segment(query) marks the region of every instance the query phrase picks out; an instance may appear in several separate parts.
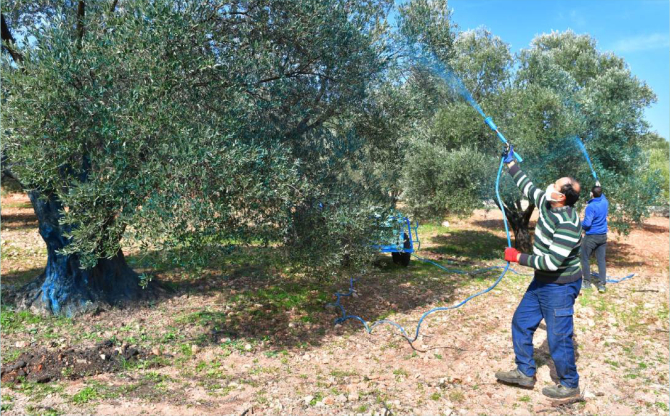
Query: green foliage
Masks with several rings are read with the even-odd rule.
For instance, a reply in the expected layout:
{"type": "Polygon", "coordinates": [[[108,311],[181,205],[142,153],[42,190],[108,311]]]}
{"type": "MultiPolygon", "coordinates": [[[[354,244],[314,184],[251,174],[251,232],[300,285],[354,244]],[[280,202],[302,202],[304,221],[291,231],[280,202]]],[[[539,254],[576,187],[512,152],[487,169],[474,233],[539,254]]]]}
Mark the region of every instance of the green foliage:
{"type": "Polygon", "coordinates": [[[71,401],[76,404],[84,404],[97,399],[100,395],[98,391],[95,387],[89,387],[84,388],[77,393],[72,396],[71,401]]]}
{"type": "Polygon", "coordinates": [[[447,0],[413,0],[404,4],[399,7],[399,28],[404,40],[410,44],[419,45],[428,49],[439,58],[446,61],[450,59],[452,53],[452,47],[454,40],[454,32],[451,17],[452,12],[448,7],[447,0]]]}
{"type": "MultiPolygon", "coordinates": [[[[430,73],[411,55],[419,49],[449,65],[527,161],[523,167],[540,186],[566,175],[576,176],[588,190],[591,180],[588,168],[570,136],[583,138],[613,207],[612,225],[622,231],[648,214],[645,207],[656,202],[658,185],[668,194],[667,144],[648,144],[642,110],[656,99],[649,87],[632,76],[623,59],[597,50],[594,38],[569,32],[539,35],[527,49],[514,56],[506,43],[485,29],[457,33],[445,0],[412,0],[399,6],[395,32],[387,22],[391,1],[305,0],[281,2],[201,1],[125,1],[113,11],[107,1],[86,2],[86,15],[77,17],[75,5],[44,0],[39,2],[11,1],[2,4],[12,26],[31,42],[17,42],[24,60],[15,63],[3,55],[2,77],[5,138],[1,149],[21,183],[62,207],[59,222],[69,240],[61,254],[81,254],[83,268],[118,253],[123,238],[144,253],[157,253],[145,267],[163,263],[197,270],[238,247],[251,244],[277,247],[282,259],[315,273],[335,273],[341,265],[359,268],[368,263],[385,232],[370,218],[387,215],[398,200],[404,200],[413,216],[436,219],[448,214],[466,215],[493,197],[493,181],[502,147],[474,110],[459,97],[450,95],[439,73],[430,73]]],[[[521,211],[519,191],[506,179],[502,196],[513,217],[521,211]]]]}
{"type": "Polygon", "coordinates": [[[386,42],[388,1],[361,2],[304,0],[292,2],[185,2],[176,7],[168,0],[149,2],[130,0],[111,12],[108,2],[87,2],[83,37],[77,29],[79,20],[70,8],[50,8],[47,1],[32,8],[20,2],[7,5],[21,17],[15,20],[35,41],[22,47],[24,59],[19,68],[5,56],[1,80],[8,100],[3,107],[7,132],[2,151],[10,157],[13,170],[25,185],[62,205],[60,222],[70,240],[61,254],[81,254],[83,267],[94,266],[99,258],[115,256],[123,236],[142,250],[160,253],[162,261],[185,267],[202,267],[216,253],[244,243],[280,244],[289,256],[313,267],[355,264],[370,257],[370,250],[363,249],[373,233],[369,219],[371,205],[387,207],[391,202],[376,183],[365,183],[365,157],[353,125],[363,110],[367,87],[386,66],[389,50],[386,42]],[[47,10],[43,25],[26,17],[47,10]],[[320,201],[330,208],[317,209],[320,201]]]}
{"type": "Polygon", "coordinates": [[[406,160],[404,181],[405,187],[404,199],[411,208],[414,216],[421,218],[440,218],[446,212],[465,215],[469,215],[473,209],[481,206],[491,188],[492,174],[487,169],[491,164],[491,158],[473,149],[463,148],[452,151],[417,140],[413,145],[406,160]]]}
{"type": "Polygon", "coordinates": [[[653,133],[651,133],[646,136],[643,147],[649,160],[649,164],[648,177],[651,181],[653,177],[660,182],[661,189],[660,202],[667,204],[670,199],[670,189],[669,185],[670,177],[670,145],[667,140],[653,133]]]}
{"type": "MultiPolygon", "coordinates": [[[[449,60],[445,61],[462,80],[475,99],[514,144],[525,160],[523,167],[538,186],[543,186],[563,176],[575,176],[582,184],[582,198],[580,204],[584,203],[593,182],[589,168],[573,137],[580,137],[585,143],[608,198],[616,209],[611,210],[610,222],[615,229],[624,232],[648,215],[647,207],[656,203],[660,176],[649,171],[651,157],[663,160],[662,149],[643,151],[648,126],[643,117],[643,109],[656,99],[648,86],[633,76],[623,60],[615,55],[598,51],[593,38],[571,32],[545,34],[535,38],[529,48],[513,56],[507,44],[484,29],[457,34],[449,60]]],[[[432,94],[440,108],[432,114],[426,113],[416,128],[400,140],[412,143],[403,170],[406,179],[403,183],[404,196],[414,211],[428,213],[436,217],[451,213],[466,214],[481,205],[482,200],[493,198],[493,182],[498,162],[501,145],[482,121],[481,116],[460,97],[452,97],[441,101],[440,76],[451,76],[446,73],[434,78],[435,87],[421,89],[432,94]],[[476,186],[485,187],[477,192],[476,186]]],[[[510,218],[521,219],[521,194],[508,179],[503,179],[502,196],[510,218]]],[[[430,35],[423,38],[428,43],[430,35]]]]}

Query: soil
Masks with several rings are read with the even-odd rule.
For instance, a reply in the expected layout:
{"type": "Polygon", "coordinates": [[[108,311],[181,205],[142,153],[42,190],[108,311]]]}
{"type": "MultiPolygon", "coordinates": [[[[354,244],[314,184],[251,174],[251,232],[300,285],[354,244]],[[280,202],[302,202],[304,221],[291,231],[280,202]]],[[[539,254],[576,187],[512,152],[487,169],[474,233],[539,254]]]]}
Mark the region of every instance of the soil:
{"type": "MultiPolygon", "coordinates": [[[[508,274],[494,290],[453,311],[433,314],[424,322],[418,342],[408,345],[393,327],[379,327],[369,335],[355,319],[334,326],[340,310],[325,307],[336,299],[332,293],[348,291],[350,277],[362,277],[356,284],[356,296],[341,298],[348,312],[370,320],[387,318],[400,323],[412,333],[423,312],[434,307],[451,305],[493,284],[498,272],[474,276],[449,274],[413,258],[408,268],[394,265],[390,256],[382,256],[366,276],[340,276],[327,282],[287,275],[255,255],[231,259],[224,265],[187,278],[180,270],[157,271],[156,277],[175,289],[158,300],[107,310],[75,320],[22,315],[3,304],[2,329],[2,414],[197,415],[246,414],[468,415],[472,414],[551,415],[574,414],[643,415],[668,413],[669,392],[669,219],[653,216],[626,236],[611,233],[608,237],[608,275],[619,277],[636,272],[636,277],[608,287],[606,294],[583,290],[575,305],[575,340],[582,398],[578,401],[559,403],[542,396],[541,389],[556,382],[556,375],[549,355],[544,325],[540,326],[534,340],[538,371],[535,389],[523,390],[496,383],[494,372],[514,368],[510,326],[513,313],[531,278],[508,274]],[[124,353],[113,354],[127,343],[124,353]]],[[[449,219],[451,227],[426,226],[421,229],[422,255],[452,267],[471,268],[502,264],[501,255],[505,244],[501,213],[478,211],[468,219],[449,219]]],[[[3,295],[40,274],[47,258],[26,198],[16,194],[3,197],[1,286],[3,295]]]]}
{"type": "Polygon", "coordinates": [[[58,350],[38,349],[21,354],[17,360],[3,365],[1,372],[1,379],[3,383],[20,382],[25,380],[43,383],[64,379],[73,380],[104,373],[110,373],[122,370],[127,363],[131,363],[148,357],[147,352],[128,345],[115,346],[113,341],[107,340],[91,348],[78,349],[72,348],[58,350]]]}

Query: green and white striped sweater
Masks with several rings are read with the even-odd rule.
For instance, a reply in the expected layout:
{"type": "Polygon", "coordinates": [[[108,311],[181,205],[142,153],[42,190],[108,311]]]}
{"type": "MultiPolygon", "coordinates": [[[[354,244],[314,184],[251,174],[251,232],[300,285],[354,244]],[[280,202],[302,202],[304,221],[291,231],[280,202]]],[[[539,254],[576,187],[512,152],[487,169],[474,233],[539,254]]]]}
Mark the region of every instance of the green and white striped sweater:
{"type": "Polygon", "coordinates": [[[528,199],[533,202],[540,212],[539,218],[535,228],[535,235],[533,249],[533,255],[521,254],[519,260],[519,264],[535,268],[535,278],[542,282],[563,284],[575,281],[582,277],[582,272],[580,262],[580,253],[582,238],[582,227],[577,211],[572,207],[567,206],[553,209],[546,199],[545,192],[535,187],[518,165],[514,164],[508,171],[517,185],[528,199]]]}

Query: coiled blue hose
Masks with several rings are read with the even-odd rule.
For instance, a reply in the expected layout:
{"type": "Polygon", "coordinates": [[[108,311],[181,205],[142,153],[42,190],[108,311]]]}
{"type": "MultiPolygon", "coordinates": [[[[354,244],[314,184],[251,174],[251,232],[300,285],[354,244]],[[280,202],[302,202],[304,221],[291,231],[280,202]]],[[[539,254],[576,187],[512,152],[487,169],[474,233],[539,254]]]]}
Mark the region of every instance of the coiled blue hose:
{"type": "MultiPolygon", "coordinates": [[[[410,344],[417,340],[419,336],[421,326],[426,317],[436,312],[449,310],[459,308],[472,299],[493,290],[500,282],[507,272],[510,271],[516,274],[530,276],[533,274],[528,274],[520,273],[510,268],[510,261],[504,266],[492,266],[479,269],[472,271],[466,271],[446,268],[440,264],[428,259],[420,257],[415,255],[415,259],[432,264],[450,273],[465,274],[478,274],[495,269],[502,269],[503,271],[493,284],[489,287],[468,297],[464,300],[452,306],[434,308],[424,313],[419,319],[413,339],[410,337],[404,327],[393,321],[386,319],[379,320],[369,324],[360,316],[348,314],[340,302],[341,297],[348,297],[354,294],[354,284],[358,279],[350,278],[350,287],[348,293],[335,293],[336,301],[327,305],[338,307],[343,315],[335,319],[336,324],[344,322],[350,319],[354,319],[360,321],[368,333],[371,334],[374,328],[385,324],[396,327],[410,344]]],[[[495,182],[496,197],[503,214],[503,223],[504,223],[508,247],[511,247],[511,239],[504,207],[499,192],[499,185],[502,172],[504,158],[501,158],[495,182]]],[[[612,283],[616,283],[631,278],[635,274],[631,274],[621,279],[608,279],[607,282],[612,283]]],[[[597,272],[592,274],[597,277],[597,272]]]]}
{"type": "MultiPolygon", "coordinates": [[[[336,302],[329,305],[339,307],[343,315],[336,319],[334,323],[341,323],[347,320],[352,319],[360,321],[363,325],[368,333],[372,333],[373,329],[378,326],[386,324],[398,328],[402,335],[406,338],[408,342],[412,343],[418,339],[421,326],[426,317],[436,312],[449,310],[458,308],[474,298],[493,290],[499,283],[510,268],[510,264],[508,261],[506,266],[494,266],[486,269],[498,268],[499,267],[503,269],[502,273],[491,286],[470,296],[459,303],[452,306],[434,308],[424,313],[420,318],[413,338],[410,337],[404,328],[399,324],[393,321],[386,319],[378,320],[369,325],[361,316],[347,314],[340,302],[340,297],[350,296],[354,294],[353,284],[357,279],[350,279],[350,291],[344,294],[336,293],[336,302]]],[[[503,212],[503,218],[506,234],[508,247],[511,247],[511,239],[503,204],[499,192],[499,184],[502,172],[504,158],[501,158],[497,174],[495,187],[496,191],[496,195],[500,207],[503,212]]],[[[430,260],[427,261],[436,264],[430,260]]],[[[444,268],[440,264],[439,267],[444,268]]]]}

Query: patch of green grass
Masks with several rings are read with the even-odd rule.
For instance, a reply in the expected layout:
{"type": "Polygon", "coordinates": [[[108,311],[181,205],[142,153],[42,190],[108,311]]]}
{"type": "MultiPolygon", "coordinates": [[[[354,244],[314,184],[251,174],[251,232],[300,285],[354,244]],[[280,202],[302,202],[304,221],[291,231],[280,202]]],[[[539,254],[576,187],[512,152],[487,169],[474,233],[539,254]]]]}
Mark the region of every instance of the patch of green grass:
{"type": "Polygon", "coordinates": [[[668,404],[661,402],[656,402],[655,405],[656,406],[662,410],[666,412],[667,412],[670,410],[668,406],[668,404]]]}
{"type": "Polygon", "coordinates": [[[59,416],[64,414],[58,410],[51,407],[40,407],[32,405],[26,406],[27,416],[59,416]]]}
{"type": "Polygon", "coordinates": [[[279,354],[279,352],[278,351],[270,350],[269,351],[265,351],[264,354],[266,357],[271,358],[277,357],[279,354]]]}
{"type": "Polygon", "coordinates": [[[313,399],[309,402],[310,406],[314,406],[315,404],[323,399],[323,394],[320,392],[316,392],[313,397],[313,399]]]}
{"type": "Polygon", "coordinates": [[[3,411],[8,411],[12,409],[13,407],[13,397],[9,395],[3,394],[1,397],[1,401],[0,410],[3,411]]]}
{"type": "Polygon", "coordinates": [[[269,404],[269,399],[265,396],[265,392],[257,392],[256,395],[256,401],[261,405],[265,405],[269,404]]]}
{"type": "Polygon", "coordinates": [[[441,398],[441,394],[437,392],[435,392],[430,396],[431,400],[437,401],[441,398]]]}
{"type": "Polygon", "coordinates": [[[211,311],[205,310],[185,315],[174,320],[178,323],[185,323],[196,324],[200,326],[209,326],[213,324],[217,324],[221,325],[226,323],[228,313],[217,311],[211,311]]]}
{"type": "Polygon", "coordinates": [[[15,385],[13,388],[19,389],[26,395],[30,397],[31,401],[38,402],[45,398],[48,394],[57,394],[63,392],[63,386],[62,386],[55,382],[49,383],[41,383],[31,382],[24,379],[20,379],[20,383],[15,385]]]}
{"type": "Polygon", "coordinates": [[[301,314],[300,320],[303,322],[313,322],[312,312],[320,312],[324,304],[328,302],[332,294],[325,291],[322,286],[315,283],[304,282],[298,283],[291,282],[278,285],[273,285],[253,291],[247,291],[231,296],[230,302],[235,303],[239,306],[245,307],[250,313],[254,313],[260,316],[271,314],[282,313],[290,310],[294,310],[301,314]]]}
{"type": "Polygon", "coordinates": [[[346,377],[355,376],[359,374],[355,371],[351,370],[339,370],[335,369],[337,370],[332,370],[330,373],[331,376],[338,378],[342,378],[346,377]]]}
{"type": "Polygon", "coordinates": [[[394,371],[393,369],[393,374],[397,376],[407,377],[408,376],[408,372],[406,370],[402,369],[395,369],[394,371]]]}
{"type": "Polygon", "coordinates": [[[151,372],[146,373],[143,375],[143,379],[150,381],[154,383],[162,383],[166,381],[171,381],[172,379],[171,377],[163,374],[158,373],[154,371],[149,371],[151,372]]]}
{"type": "Polygon", "coordinates": [[[521,396],[518,400],[522,402],[530,402],[530,396],[526,395],[522,395],[524,396],[521,396]]]}
{"type": "Polygon", "coordinates": [[[174,340],[177,339],[177,334],[176,330],[172,330],[168,332],[161,337],[161,342],[164,343],[169,343],[174,340]]]}
{"type": "Polygon", "coordinates": [[[275,374],[279,372],[279,368],[275,367],[254,366],[248,373],[254,375],[259,374],[275,374]]]}
{"type": "Polygon", "coordinates": [[[180,348],[180,351],[184,356],[189,357],[193,355],[193,352],[192,348],[190,344],[181,344],[179,348],[180,348]]]}
{"type": "Polygon", "coordinates": [[[612,367],[619,368],[620,364],[618,362],[608,359],[603,360],[608,364],[612,366],[612,367]]]}
{"type": "Polygon", "coordinates": [[[2,354],[2,361],[3,363],[7,363],[15,361],[20,356],[23,351],[22,349],[18,349],[13,347],[9,348],[8,346],[7,350],[3,349],[2,354]]]}
{"type": "Polygon", "coordinates": [[[443,356],[439,354],[434,354],[434,357],[437,359],[442,360],[443,358],[443,356]]]}
{"type": "MultiPolygon", "coordinates": [[[[0,325],[4,334],[8,334],[28,331],[26,327],[30,325],[37,325],[46,328],[46,333],[53,332],[53,327],[66,328],[72,329],[73,323],[70,318],[63,317],[43,316],[34,314],[26,310],[18,311],[3,305],[0,310],[0,325]]],[[[36,334],[36,328],[31,331],[36,334]]]]}
{"type": "MultiPolygon", "coordinates": [[[[159,356],[155,356],[148,359],[127,360],[123,357],[120,358],[120,362],[122,370],[127,371],[138,369],[143,370],[148,368],[164,366],[169,365],[170,361],[165,357],[159,356]]],[[[176,363],[179,361],[175,360],[173,361],[176,363]]]]}
{"type": "Polygon", "coordinates": [[[99,392],[98,392],[97,388],[91,386],[87,386],[71,397],[72,402],[78,405],[88,403],[99,398],[100,396],[99,392]]]}
{"type": "Polygon", "coordinates": [[[456,390],[449,392],[449,398],[452,402],[456,402],[459,403],[463,402],[465,398],[463,393],[460,391],[456,390]]]}
{"type": "Polygon", "coordinates": [[[41,316],[33,314],[29,311],[15,311],[6,307],[2,307],[0,315],[0,324],[2,327],[3,333],[7,334],[16,332],[23,331],[25,325],[36,324],[41,322],[45,319],[41,316]]]}
{"type": "Polygon", "coordinates": [[[670,318],[670,306],[665,302],[661,303],[661,304],[659,309],[657,309],[656,314],[659,319],[659,320],[667,322],[670,318]]]}
{"type": "MultiPolygon", "coordinates": [[[[32,206],[30,202],[20,201],[6,201],[2,203],[3,208],[32,208],[32,206]]],[[[4,194],[4,184],[3,186],[3,196],[4,194]]]]}
{"type": "Polygon", "coordinates": [[[357,413],[364,413],[368,411],[368,405],[363,404],[359,406],[358,407],[356,410],[357,413]]]}

